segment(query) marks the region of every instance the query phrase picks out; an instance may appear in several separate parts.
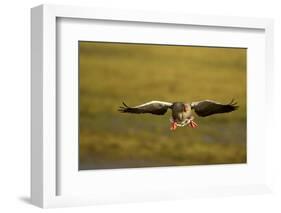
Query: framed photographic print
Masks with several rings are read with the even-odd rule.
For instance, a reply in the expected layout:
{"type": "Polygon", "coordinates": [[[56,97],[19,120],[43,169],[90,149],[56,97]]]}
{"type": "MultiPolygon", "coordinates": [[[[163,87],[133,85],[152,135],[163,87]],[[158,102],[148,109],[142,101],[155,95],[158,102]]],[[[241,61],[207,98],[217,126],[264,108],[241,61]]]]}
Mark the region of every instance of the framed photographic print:
{"type": "Polygon", "coordinates": [[[44,207],[83,205],[102,203],[133,202],[148,200],[159,200],[206,196],[261,193],[270,192],[270,171],[267,159],[266,148],[274,136],[273,130],[268,127],[272,117],[259,118],[264,111],[273,102],[271,94],[273,74],[272,53],[273,42],[272,38],[273,22],[269,19],[205,16],[198,16],[183,14],[165,14],[142,11],[129,11],[62,6],[42,5],[31,10],[32,18],[32,129],[31,196],[33,204],[44,207]]]}

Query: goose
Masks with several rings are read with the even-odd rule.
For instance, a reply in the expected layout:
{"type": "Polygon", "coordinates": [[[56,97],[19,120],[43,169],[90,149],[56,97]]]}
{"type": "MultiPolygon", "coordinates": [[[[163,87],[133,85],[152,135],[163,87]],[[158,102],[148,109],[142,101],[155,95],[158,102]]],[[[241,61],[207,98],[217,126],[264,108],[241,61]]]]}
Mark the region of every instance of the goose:
{"type": "Polygon", "coordinates": [[[177,127],[183,127],[187,125],[192,128],[198,127],[198,124],[194,122],[194,117],[192,114],[192,109],[199,117],[204,117],[209,116],[214,114],[225,113],[231,112],[237,109],[238,107],[237,103],[233,100],[226,104],[222,104],[218,102],[210,100],[202,100],[204,101],[190,102],[192,103],[176,102],[152,101],[136,106],[132,107],[128,106],[124,101],[122,106],[117,110],[123,113],[133,113],[137,114],[148,113],[155,115],[164,115],[170,108],[171,112],[170,124],[171,123],[170,129],[175,131],[177,127]]]}

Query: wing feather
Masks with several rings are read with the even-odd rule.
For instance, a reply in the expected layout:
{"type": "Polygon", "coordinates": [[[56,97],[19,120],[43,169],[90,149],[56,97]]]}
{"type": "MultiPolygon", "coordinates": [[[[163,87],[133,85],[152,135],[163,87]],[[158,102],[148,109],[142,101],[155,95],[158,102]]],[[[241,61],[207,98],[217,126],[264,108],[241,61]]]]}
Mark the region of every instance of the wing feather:
{"type": "Polygon", "coordinates": [[[193,102],[191,104],[191,108],[194,109],[195,113],[199,116],[204,117],[215,114],[222,113],[226,113],[231,112],[237,109],[238,107],[237,102],[233,102],[235,101],[233,100],[227,104],[223,104],[210,100],[203,100],[205,101],[193,102]]]}
{"type": "Polygon", "coordinates": [[[119,111],[125,113],[137,113],[135,114],[144,113],[149,113],[157,115],[162,115],[166,113],[168,109],[172,106],[172,103],[160,101],[151,101],[146,103],[133,107],[128,106],[127,104],[123,102],[123,106],[120,106],[118,110],[119,111]]]}

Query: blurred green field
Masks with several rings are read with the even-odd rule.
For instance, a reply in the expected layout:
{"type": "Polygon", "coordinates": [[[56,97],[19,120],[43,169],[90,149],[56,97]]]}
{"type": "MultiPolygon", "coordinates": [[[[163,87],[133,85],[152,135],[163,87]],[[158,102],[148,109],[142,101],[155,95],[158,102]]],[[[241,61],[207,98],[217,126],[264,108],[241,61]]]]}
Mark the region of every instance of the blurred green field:
{"type": "Polygon", "coordinates": [[[145,45],[129,44],[86,42],[79,42],[80,98],[79,126],[80,130],[79,147],[79,169],[98,169],[144,167],[213,164],[246,163],[246,49],[236,48],[216,48],[177,46],[145,45]],[[232,113],[221,114],[203,118],[195,115],[195,120],[199,126],[196,130],[187,127],[179,128],[175,131],[169,131],[169,125],[170,111],[163,116],[146,114],[140,115],[120,113],[116,111],[123,101],[132,106],[153,100],[158,100],[171,102],[176,101],[188,102],[211,99],[221,102],[228,102],[233,98],[239,103],[239,109],[232,113]]]}

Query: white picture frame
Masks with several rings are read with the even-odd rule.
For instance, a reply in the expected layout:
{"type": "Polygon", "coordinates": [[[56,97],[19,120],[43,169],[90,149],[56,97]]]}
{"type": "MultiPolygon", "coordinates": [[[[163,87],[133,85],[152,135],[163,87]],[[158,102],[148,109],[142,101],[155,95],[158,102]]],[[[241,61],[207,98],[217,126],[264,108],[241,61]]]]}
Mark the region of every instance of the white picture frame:
{"type": "MultiPolygon", "coordinates": [[[[262,95],[263,103],[255,110],[251,108],[252,118],[268,106],[273,103],[271,92],[273,87],[273,21],[269,19],[230,17],[223,17],[166,13],[156,13],[145,11],[128,11],[67,6],[42,5],[31,9],[31,28],[32,84],[32,92],[31,145],[31,199],[32,203],[43,208],[50,207],[85,205],[101,203],[109,203],[151,200],[180,199],[189,197],[223,195],[262,193],[271,191],[270,174],[270,166],[266,158],[267,153],[264,149],[270,142],[274,136],[274,130],[267,127],[265,132],[259,131],[261,126],[250,120],[250,127],[259,134],[254,140],[260,140],[260,145],[258,149],[259,155],[255,156],[256,161],[262,164],[247,180],[243,181],[243,175],[240,181],[219,182],[212,185],[205,184],[200,186],[196,181],[200,174],[205,176],[213,172],[220,172],[221,168],[214,167],[210,169],[203,167],[194,170],[183,167],[179,169],[175,168],[151,168],[145,169],[140,172],[136,171],[126,173],[127,178],[139,180],[144,175],[156,181],[164,175],[169,175],[171,179],[175,178],[175,174],[183,174],[193,176],[194,188],[189,185],[181,187],[175,185],[165,186],[165,182],[159,180],[156,188],[151,191],[141,184],[142,190],[134,188],[135,182],[127,182],[129,190],[122,191],[119,187],[116,191],[104,188],[97,189],[98,193],[94,195],[88,194],[82,190],[77,194],[60,193],[60,186],[66,180],[60,177],[64,165],[58,161],[65,161],[60,155],[57,142],[59,133],[57,128],[58,114],[58,89],[61,83],[57,77],[58,62],[58,48],[59,20],[91,20],[110,21],[114,26],[114,23],[141,23],[145,26],[152,23],[158,25],[171,27],[176,26],[191,26],[214,29],[219,28],[229,32],[236,30],[245,30],[262,32],[262,36],[256,42],[261,42],[260,63],[265,66],[260,67],[260,76],[257,82],[263,84],[258,90],[262,95]],[[260,175],[253,184],[249,183],[254,175],[260,175]],[[262,159],[257,159],[262,155],[262,159]]],[[[100,173],[99,180],[110,178],[124,177],[122,173],[108,171],[104,174],[100,173]]],[[[222,172],[234,175],[248,169],[242,166],[236,167],[235,165],[222,172]]],[[[79,191],[80,186],[70,181],[76,181],[70,177],[69,182],[66,186],[69,190],[79,191]]],[[[267,117],[267,123],[271,122],[272,117],[267,117]]],[[[90,181],[84,177],[80,180],[90,181]]],[[[259,100],[252,98],[253,103],[259,100]]],[[[150,181],[147,177],[144,181],[150,181]]],[[[64,176],[70,174],[66,172],[64,176]]],[[[242,43],[237,42],[238,46],[242,43]]],[[[249,169],[248,173],[253,172],[249,169]]],[[[62,145],[61,149],[65,150],[62,145]]],[[[253,164],[255,168],[257,164],[253,164]]]]}

